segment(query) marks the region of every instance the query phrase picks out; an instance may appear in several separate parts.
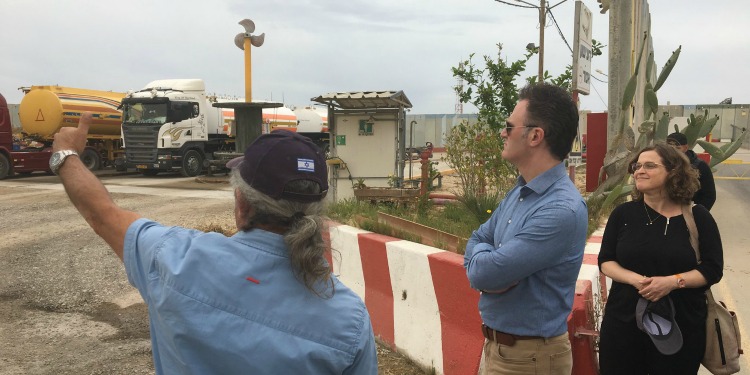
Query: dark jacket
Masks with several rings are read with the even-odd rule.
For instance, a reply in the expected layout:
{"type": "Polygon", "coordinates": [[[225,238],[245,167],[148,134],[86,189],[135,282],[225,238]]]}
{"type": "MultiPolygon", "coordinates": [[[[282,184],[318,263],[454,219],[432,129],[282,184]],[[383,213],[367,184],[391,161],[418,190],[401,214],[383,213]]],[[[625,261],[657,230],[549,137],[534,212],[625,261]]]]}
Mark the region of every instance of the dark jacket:
{"type": "Polygon", "coordinates": [[[698,170],[699,174],[700,189],[695,194],[693,198],[694,203],[702,205],[709,211],[716,201],[716,190],[713,175],[710,166],[696,155],[696,153],[691,150],[687,150],[686,153],[693,167],[698,170]]]}

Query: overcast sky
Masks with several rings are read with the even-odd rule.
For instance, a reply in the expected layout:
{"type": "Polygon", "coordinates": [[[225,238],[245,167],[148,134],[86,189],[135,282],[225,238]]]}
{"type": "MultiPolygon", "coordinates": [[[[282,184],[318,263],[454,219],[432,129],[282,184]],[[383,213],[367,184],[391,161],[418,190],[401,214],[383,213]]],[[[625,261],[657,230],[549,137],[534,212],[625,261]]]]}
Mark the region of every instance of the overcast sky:
{"type": "MultiPolygon", "coordinates": [[[[235,34],[245,31],[237,22],[247,17],[256,23],[255,34],[266,33],[264,46],[253,49],[253,98],[282,101],[288,106],[310,104],[310,98],[329,92],[348,91],[403,90],[413,105],[412,114],[454,113],[456,99],[452,88],[457,83],[450,70],[473,52],[479,66],[483,55],[495,55],[497,42],[504,45],[503,53],[510,62],[522,57],[526,45],[539,39],[538,10],[511,6],[491,0],[289,0],[245,1],[233,0],[170,0],[166,1],[0,0],[0,91],[10,103],[19,103],[23,94],[18,87],[55,84],[63,86],[118,91],[138,90],[151,80],[173,78],[203,78],[210,93],[244,96],[243,52],[233,44],[235,34]]],[[[735,103],[750,103],[750,80],[747,67],[750,60],[750,24],[745,1],[663,0],[651,2],[656,63],[660,67],[678,45],[683,45],[682,54],[668,82],[658,93],[660,103],[685,104],[713,104],[731,96],[735,103]]],[[[552,22],[548,22],[545,35],[545,69],[555,76],[571,63],[571,53],[552,22]]],[[[565,1],[551,10],[569,44],[573,41],[574,0],[565,1]]],[[[581,109],[606,110],[607,84],[594,80],[591,95],[581,97],[581,109]]],[[[600,15],[596,0],[583,1],[594,12],[593,36],[604,44],[608,43],[608,14],[600,15]]],[[[606,47],[604,56],[593,58],[593,69],[607,73],[606,47]]],[[[536,74],[538,64],[535,56],[523,78],[536,74]]],[[[606,82],[607,76],[593,72],[594,77],[606,82]]],[[[474,107],[464,106],[464,113],[475,113],[474,107]]]]}

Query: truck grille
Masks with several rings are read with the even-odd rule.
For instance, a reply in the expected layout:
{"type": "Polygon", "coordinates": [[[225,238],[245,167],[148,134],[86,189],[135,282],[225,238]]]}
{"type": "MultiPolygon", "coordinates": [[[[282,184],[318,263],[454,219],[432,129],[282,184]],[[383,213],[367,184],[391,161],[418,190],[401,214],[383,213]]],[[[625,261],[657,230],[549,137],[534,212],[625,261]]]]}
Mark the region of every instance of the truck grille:
{"type": "Polygon", "coordinates": [[[126,149],[126,159],[128,163],[155,163],[157,156],[158,131],[161,126],[160,124],[152,125],[136,124],[123,124],[123,133],[126,149]]]}

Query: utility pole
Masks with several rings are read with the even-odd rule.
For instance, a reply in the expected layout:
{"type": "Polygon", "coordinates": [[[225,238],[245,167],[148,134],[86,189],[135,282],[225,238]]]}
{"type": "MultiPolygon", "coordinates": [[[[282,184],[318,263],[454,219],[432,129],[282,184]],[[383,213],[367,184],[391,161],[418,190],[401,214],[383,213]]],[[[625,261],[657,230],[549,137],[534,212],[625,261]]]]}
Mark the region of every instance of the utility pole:
{"type": "MultiPolygon", "coordinates": [[[[626,116],[630,119],[630,110],[622,111],[621,106],[622,96],[626,85],[632,74],[633,54],[637,44],[633,42],[633,12],[634,6],[633,1],[614,1],[610,3],[609,16],[608,97],[608,107],[607,144],[608,150],[617,133],[621,117],[626,116]]],[[[631,121],[626,121],[626,126],[631,126],[631,121]]]]}
{"type": "Polygon", "coordinates": [[[544,32],[546,20],[546,13],[545,4],[546,0],[540,0],[539,15],[540,28],[539,45],[539,62],[538,71],[539,73],[538,78],[538,82],[543,82],[544,72],[544,32]]]}

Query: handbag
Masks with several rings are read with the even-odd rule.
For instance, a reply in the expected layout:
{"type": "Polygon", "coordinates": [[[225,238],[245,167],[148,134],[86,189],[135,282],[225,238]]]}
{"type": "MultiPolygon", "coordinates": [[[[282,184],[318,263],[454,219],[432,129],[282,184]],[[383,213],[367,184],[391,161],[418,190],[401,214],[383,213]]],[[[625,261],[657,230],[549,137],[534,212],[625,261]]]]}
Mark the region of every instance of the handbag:
{"type": "MultiPolygon", "coordinates": [[[[743,352],[741,346],[741,339],[736,312],[728,310],[724,302],[715,300],[709,287],[705,292],[707,303],[706,336],[706,349],[701,364],[714,375],[725,375],[738,373],[740,369],[739,358],[743,352]]],[[[700,263],[700,258],[697,229],[690,205],[684,205],[682,210],[690,235],[690,242],[696,254],[697,262],[700,263]]]]}

